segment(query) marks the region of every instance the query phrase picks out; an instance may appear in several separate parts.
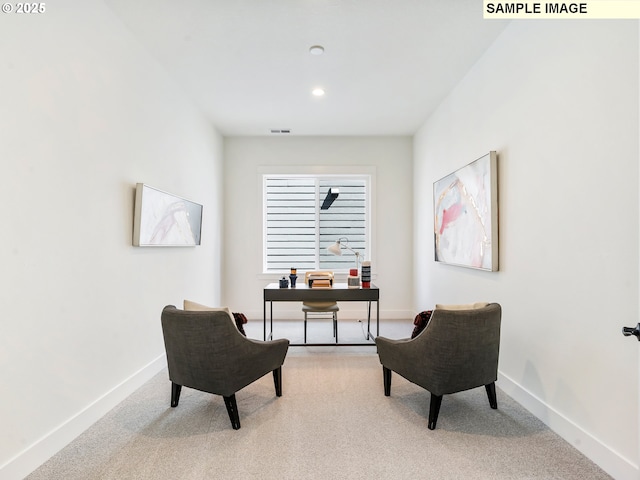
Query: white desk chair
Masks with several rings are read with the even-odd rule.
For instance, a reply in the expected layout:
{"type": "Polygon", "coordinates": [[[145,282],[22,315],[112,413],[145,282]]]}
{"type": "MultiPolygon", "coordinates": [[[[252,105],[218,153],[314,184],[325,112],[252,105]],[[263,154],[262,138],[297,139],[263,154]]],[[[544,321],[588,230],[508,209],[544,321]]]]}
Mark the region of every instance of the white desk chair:
{"type": "MultiPolygon", "coordinates": [[[[325,318],[330,312],[333,324],[333,335],[335,338],[335,342],[338,343],[337,313],[339,309],[337,302],[307,302],[303,302],[302,310],[304,313],[304,343],[307,343],[307,320],[309,314],[318,314],[317,318],[325,318]]],[[[333,272],[325,271],[310,271],[305,273],[305,285],[308,285],[310,275],[321,275],[326,276],[333,281],[333,272]]]]}

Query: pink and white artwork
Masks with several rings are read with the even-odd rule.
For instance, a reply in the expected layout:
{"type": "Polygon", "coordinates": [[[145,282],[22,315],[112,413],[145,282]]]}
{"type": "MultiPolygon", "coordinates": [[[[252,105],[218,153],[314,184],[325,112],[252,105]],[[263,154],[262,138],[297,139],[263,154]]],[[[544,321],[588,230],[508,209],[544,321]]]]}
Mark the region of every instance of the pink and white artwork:
{"type": "Polygon", "coordinates": [[[491,271],[498,271],[498,226],[497,159],[496,151],[488,154],[434,183],[434,223],[435,261],[443,263],[491,271]]]}
{"type": "Polygon", "coordinates": [[[139,182],[136,187],[134,218],[133,241],[133,246],[195,246],[200,244],[202,221],[202,205],[190,201],[172,194],[167,193],[139,182]]]}

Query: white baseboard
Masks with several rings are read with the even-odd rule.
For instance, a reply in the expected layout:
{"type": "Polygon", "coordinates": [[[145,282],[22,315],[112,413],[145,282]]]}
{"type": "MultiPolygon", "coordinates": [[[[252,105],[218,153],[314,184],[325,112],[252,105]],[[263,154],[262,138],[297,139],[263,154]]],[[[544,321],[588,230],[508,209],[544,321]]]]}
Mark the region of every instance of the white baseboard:
{"type": "Polygon", "coordinates": [[[22,479],[41,465],[82,433],[113,408],[159,372],[166,367],[166,355],[162,354],[118,385],[55,429],[17,455],[0,467],[0,479],[7,480],[17,480],[22,479]]]}
{"type": "Polygon", "coordinates": [[[552,430],[595,463],[615,479],[630,479],[637,480],[640,476],[639,466],[628,460],[594,437],[531,393],[507,376],[499,372],[497,384],[501,390],[515,400],[544,423],[552,430]]]}

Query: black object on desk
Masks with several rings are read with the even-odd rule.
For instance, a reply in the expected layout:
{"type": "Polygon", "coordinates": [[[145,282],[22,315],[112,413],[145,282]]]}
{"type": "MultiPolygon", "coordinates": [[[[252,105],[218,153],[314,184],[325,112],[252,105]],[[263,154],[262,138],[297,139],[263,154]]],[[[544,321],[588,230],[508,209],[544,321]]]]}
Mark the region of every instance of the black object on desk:
{"type": "MultiPolygon", "coordinates": [[[[269,318],[270,328],[269,339],[271,339],[273,331],[273,302],[323,302],[352,301],[367,302],[367,325],[366,340],[374,339],[370,329],[371,319],[371,303],[376,301],[376,334],[379,335],[379,288],[372,284],[369,288],[349,288],[347,284],[334,283],[332,287],[326,288],[314,288],[300,283],[294,288],[280,288],[279,283],[271,283],[264,288],[263,339],[267,340],[267,303],[270,303],[270,314],[269,318]]],[[[291,346],[336,346],[336,343],[318,343],[304,344],[291,344],[291,346]]],[[[373,343],[338,343],[339,346],[376,345],[373,343]]]]}

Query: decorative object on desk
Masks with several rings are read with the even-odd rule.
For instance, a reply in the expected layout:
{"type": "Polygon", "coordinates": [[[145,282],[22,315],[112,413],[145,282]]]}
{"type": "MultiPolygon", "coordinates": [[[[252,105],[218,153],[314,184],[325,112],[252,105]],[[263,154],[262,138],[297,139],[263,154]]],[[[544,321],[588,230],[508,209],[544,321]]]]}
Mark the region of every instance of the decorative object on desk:
{"type": "Polygon", "coordinates": [[[350,273],[347,279],[347,283],[349,288],[359,288],[360,286],[360,279],[358,275],[358,270],[356,269],[350,269],[350,273]]]}
{"type": "Polygon", "coordinates": [[[282,288],[288,288],[289,282],[286,278],[286,277],[283,276],[280,280],[279,283],[279,287],[282,288]]]}
{"type": "Polygon", "coordinates": [[[296,284],[297,276],[298,275],[292,274],[289,275],[290,283],[291,287],[294,288],[295,288],[296,284]]]}
{"type": "Polygon", "coordinates": [[[360,253],[349,246],[349,241],[347,237],[340,237],[336,242],[328,247],[327,250],[330,253],[337,256],[342,256],[342,248],[346,249],[354,253],[356,257],[356,271],[359,266],[359,257],[360,253]]]}
{"type": "Polygon", "coordinates": [[[433,184],[434,204],[434,221],[435,261],[455,265],[490,271],[498,271],[498,211],[497,156],[495,150],[490,153],[446,176],[433,184]]]}
{"type": "Polygon", "coordinates": [[[317,287],[321,286],[330,287],[333,285],[333,273],[328,271],[310,271],[305,273],[305,280],[309,287],[317,287]]]}
{"type": "Polygon", "coordinates": [[[362,273],[362,287],[364,288],[368,288],[370,287],[371,277],[371,262],[369,261],[364,261],[362,264],[361,275],[362,273]]]}

